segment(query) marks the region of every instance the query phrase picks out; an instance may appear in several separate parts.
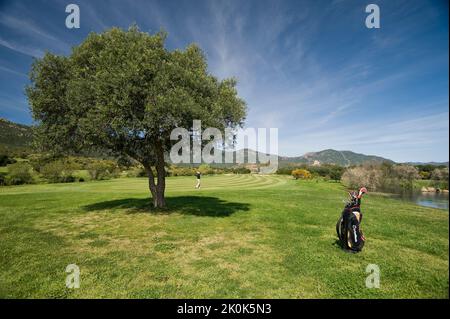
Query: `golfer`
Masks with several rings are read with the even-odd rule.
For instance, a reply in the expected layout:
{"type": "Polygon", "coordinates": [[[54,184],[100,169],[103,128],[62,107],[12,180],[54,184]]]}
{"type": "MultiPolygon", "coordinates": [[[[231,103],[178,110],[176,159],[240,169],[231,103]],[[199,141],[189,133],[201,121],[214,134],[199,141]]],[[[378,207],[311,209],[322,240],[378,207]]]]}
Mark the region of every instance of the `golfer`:
{"type": "Polygon", "coordinates": [[[196,175],[197,183],[195,187],[195,188],[199,189],[201,185],[200,181],[201,175],[202,174],[198,171],[197,170],[196,175]]]}

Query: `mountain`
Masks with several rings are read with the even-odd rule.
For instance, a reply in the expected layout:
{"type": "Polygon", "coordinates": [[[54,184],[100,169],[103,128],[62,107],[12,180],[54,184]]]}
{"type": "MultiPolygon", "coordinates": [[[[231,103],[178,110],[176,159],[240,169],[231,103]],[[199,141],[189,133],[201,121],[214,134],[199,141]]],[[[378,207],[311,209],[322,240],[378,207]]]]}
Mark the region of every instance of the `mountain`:
{"type": "MultiPolygon", "coordinates": [[[[320,151],[307,153],[302,156],[291,157],[283,156],[278,156],[279,166],[284,166],[304,164],[309,165],[334,164],[341,166],[346,166],[357,165],[365,163],[374,163],[378,164],[383,162],[394,163],[393,161],[379,156],[361,154],[350,151],[339,151],[331,149],[320,151]]],[[[258,160],[262,154],[262,153],[249,149],[241,149],[235,152],[237,154],[244,154],[245,162],[249,158],[254,158],[256,155],[258,160]]]]}
{"type": "Polygon", "coordinates": [[[280,157],[279,161],[280,165],[287,164],[287,165],[299,163],[300,164],[316,165],[325,164],[333,164],[343,166],[359,165],[365,163],[381,163],[385,162],[394,163],[393,161],[382,157],[372,155],[368,155],[357,153],[350,151],[340,151],[331,149],[327,149],[322,151],[317,152],[313,152],[307,153],[302,156],[296,157],[280,157]]]}
{"type": "MultiPolygon", "coordinates": [[[[344,166],[358,165],[364,163],[381,163],[385,162],[394,163],[393,161],[382,157],[357,153],[350,151],[340,151],[331,149],[328,149],[317,152],[313,152],[307,153],[301,156],[290,157],[282,156],[278,157],[280,167],[292,165],[304,164],[309,165],[334,164],[344,166]]],[[[32,130],[30,126],[14,123],[0,117],[0,150],[4,147],[12,149],[22,149],[26,148],[31,144],[32,138],[32,130]]],[[[242,149],[236,151],[234,155],[240,154],[244,157],[244,161],[247,163],[249,158],[260,158],[259,152],[249,149],[242,149]]],[[[444,165],[448,166],[448,162],[444,163],[429,163],[411,162],[406,164],[417,165],[425,164],[436,165],[444,165]]],[[[221,165],[229,166],[226,163],[221,165]]]]}
{"type": "Polygon", "coordinates": [[[32,130],[30,126],[14,123],[0,117],[0,145],[5,147],[15,149],[28,147],[32,141],[32,130]]]}

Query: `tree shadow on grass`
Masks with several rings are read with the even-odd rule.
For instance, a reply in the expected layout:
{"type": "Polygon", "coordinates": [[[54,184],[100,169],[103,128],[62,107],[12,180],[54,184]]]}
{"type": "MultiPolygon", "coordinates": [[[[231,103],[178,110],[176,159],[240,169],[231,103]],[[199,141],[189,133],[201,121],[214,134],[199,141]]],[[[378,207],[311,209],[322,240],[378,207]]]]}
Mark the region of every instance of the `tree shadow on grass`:
{"type": "Polygon", "coordinates": [[[115,200],[100,202],[85,206],[83,207],[87,211],[97,211],[113,209],[125,209],[129,213],[144,213],[167,214],[175,212],[188,215],[219,217],[226,217],[238,211],[249,211],[250,205],[246,203],[230,202],[215,197],[197,196],[178,196],[176,197],[167,197],[166,200],[167,208],[161,209],[157,209],[153,207],[151,198],[130,198],[115,200]]]}

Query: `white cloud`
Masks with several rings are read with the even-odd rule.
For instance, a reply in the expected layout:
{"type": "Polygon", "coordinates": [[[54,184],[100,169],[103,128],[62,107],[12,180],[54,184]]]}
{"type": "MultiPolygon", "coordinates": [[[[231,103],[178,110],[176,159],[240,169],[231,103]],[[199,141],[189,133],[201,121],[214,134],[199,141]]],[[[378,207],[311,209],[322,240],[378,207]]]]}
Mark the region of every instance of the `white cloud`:
{"type": "Polygon", "coordinates": [[[60,40],[47,32],[30,20],[24,19],[23,18],[19,19],[15,17],[1,13],[0,14],[0,23],[16,31],[18,31],[42,38],[42,37],[52,41],[58,41],[60,40]]]}
{"type": "Polygon", "coordinates": [[[0,70],[16,75],[23,77],[29,77],[26,74],[22,73],[5,66],[0,65],[0,70]]]}
{"type": "Polygon", "coordinates": [[[421,154],[422,158],[408,158],[412,154],[416,154],[432,146],[439,146],[443,150],[448,149],[448,137],[449,131],[448,112],[444,112],[420,117],[410,117],[402,119],[381,119],[370,122],[350,122],[346,125],[312,130],[298,135],[284,137],[279,148],[291,155],[300,155],[309,151],[317,151],[328,148],[332,148],[340,150],[351,150],[366,153],[387,156],[396,161],[410,161],[414,160],[429,161],[434,159],[426,153],[421,154]]]}
{"type": "Polygon", "coordinates": [[[0,38],[0,45],[8,48],[12,50],[32,57],[36,57],[38,58],[43,56],[44,55],[44,51],[40,49],[33,47],[28,46],[5,40],[2,38],[0,38]]]}

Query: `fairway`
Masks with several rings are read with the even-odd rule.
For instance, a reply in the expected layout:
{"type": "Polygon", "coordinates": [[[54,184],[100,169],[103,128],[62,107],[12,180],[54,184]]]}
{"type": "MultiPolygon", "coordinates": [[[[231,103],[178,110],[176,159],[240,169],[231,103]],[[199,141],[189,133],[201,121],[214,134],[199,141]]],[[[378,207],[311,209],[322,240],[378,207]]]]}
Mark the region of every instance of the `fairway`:
{"type": "Polygon", "coordinates": [[[317,181],[297,181],[285,176],[247,175],[202,176],[202,189],[194,189],[195,177],[171,177],[167,179],[167,210],[151,210],[147,178],[121,178],[106,181],[0,187],[0,298],[448,298],[448,211],[421,207],[379,195],[370,194],[363,199],[362,210],[364,215],[362,226],[367,239],[363,252],[358,254],[345,253],[336,245],[335,223],[340,214],[347,193],[340,183],[317,181]],[[66,266],[74,263],[81,269],[81,284],[79,289],[65,288],[66,266]],[[379,265],[381,276],[379,289],[366,288],[366,267],[370,264],[379,265]]]}

